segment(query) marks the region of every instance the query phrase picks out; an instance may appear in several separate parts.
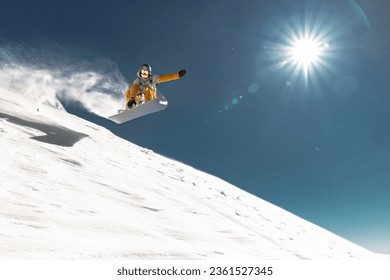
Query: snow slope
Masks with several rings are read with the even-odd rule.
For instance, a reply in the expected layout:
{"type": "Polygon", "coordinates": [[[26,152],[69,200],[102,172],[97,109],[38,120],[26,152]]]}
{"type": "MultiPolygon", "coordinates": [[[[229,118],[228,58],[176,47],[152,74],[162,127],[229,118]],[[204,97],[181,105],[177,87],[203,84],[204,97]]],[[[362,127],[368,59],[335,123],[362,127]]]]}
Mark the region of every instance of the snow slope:
{"type": "Polygon", "coordinates": [[[375,254],[248,193],[220,179],[118,138],[106,129],[67,113],[55,98],[37,98],[38,94],[26,96],[21,88],[16,90],[0,80],[0,259],[219,259],[223,258],[248,259],[382,259],[387,256],[375,254]]]}

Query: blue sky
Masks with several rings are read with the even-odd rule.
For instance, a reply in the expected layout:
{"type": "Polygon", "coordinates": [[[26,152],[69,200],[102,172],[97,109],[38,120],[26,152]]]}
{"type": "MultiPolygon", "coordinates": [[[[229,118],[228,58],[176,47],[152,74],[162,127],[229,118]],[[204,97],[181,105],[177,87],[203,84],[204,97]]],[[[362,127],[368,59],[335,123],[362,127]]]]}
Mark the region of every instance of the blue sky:
{"type": "Polygon", "coordinates": [[[283,0],[267,1],[244,0],[184,1],[173,0],[159,1],[86,1],[30,1],[2,1],[0,9],[0,46],[12,46],[17,54],[30,63],[42,61],[58,64],[65,58],[72,63],[87,61],[98,71],[107,64],[114,65],[130,84],[141,64],[149,63],[156,74],[166,74],[186,68],[189,73],[181,80],[159,85],[159,89],[170,102],[167,110],[120,126],[87,113],[79,108],[68,108],[72,112],[106,127],[118,135],[133,142],[222,178],[260,197],[365,247],[380,252],[390,253],[390,104],[388,89],[390,78],[389,4],[384,0],[360,0],[351,5],[351,1],[299,1],[283,0]],[[285,58],[293,34],[304,28],[324,35],[320,39],[327,43],[327,53],[305,78],[302,71],[294,69],[285,58]]]}

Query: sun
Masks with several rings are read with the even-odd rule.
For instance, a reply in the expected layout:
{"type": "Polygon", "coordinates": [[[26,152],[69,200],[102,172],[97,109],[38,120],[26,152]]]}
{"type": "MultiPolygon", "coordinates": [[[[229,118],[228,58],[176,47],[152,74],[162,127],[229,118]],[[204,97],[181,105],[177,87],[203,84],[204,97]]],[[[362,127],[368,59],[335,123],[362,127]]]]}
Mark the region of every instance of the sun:
{"type": "Polygon", "coordinates": [[[302,71],[306,79],[313,68],[318,67],[323,63],[323,60],[326,55],[326,52],[329,47],[329,44],[323,40],[321,40],[318,38],[308,36],[300,37],[297,36],[291,40],[291,42],[286,51],[287,55],[287,60],[298,68],[302,71]]]}
{"type": "Polygon", "coordinates": [[[343,59],[343,55],[348,46],[345,36],[347,27],[342,25],[341,19],[330,11],[325,11],[317,12],[313,9],[306,9],[289,17],[282,15],[276,16],[266,24],[269,40],[264,40],[261,60],[265,63],[267,71],[267,75],[275,75],[271,77],[284,86],[286,90],[291,91],[310,92],[320,93],[322,88],[324,88],[333,82],[334,76],[337,72],[343,59]]]}
{"type": "Polygon", "coordinates": [[[308,39],[304,38],[306,39],[297,40],[293,45],[291,54],[293,58],[296,62],[306,66],[309,66],[316,63],[319,59],[322,51],[319,45],[316,41],[308,39]]]}

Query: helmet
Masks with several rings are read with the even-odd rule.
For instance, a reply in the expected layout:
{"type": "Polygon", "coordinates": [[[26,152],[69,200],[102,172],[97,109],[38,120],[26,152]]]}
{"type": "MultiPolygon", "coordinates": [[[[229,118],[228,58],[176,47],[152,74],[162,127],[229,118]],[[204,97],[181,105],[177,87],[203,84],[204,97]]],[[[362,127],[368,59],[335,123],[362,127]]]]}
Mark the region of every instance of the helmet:
{"type": "Polygon", "coordinates": [[[146,79],[150,77],[152,73],[152,67],[147,64],[142,64],[140,69],[137,74],[139,78],[141,78],[146,79]]]}

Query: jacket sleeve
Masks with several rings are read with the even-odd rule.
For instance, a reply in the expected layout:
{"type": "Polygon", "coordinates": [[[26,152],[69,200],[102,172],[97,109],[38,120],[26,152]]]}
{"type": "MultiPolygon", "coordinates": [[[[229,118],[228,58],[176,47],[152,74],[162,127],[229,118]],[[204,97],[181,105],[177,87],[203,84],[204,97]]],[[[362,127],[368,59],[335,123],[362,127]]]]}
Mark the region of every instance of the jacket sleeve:
{"type": "Polygon", "coordinates": [[[180,77],[179,78],[179,73],[177,72],[178,73],[169,74],[158,76],[158,78],[157,82],[160,83],[167,82],[179,79],[180,77]]]}
{"type": "Polygon", "coordinates": [[[126,92],[126,100],[135,100],[135,96],[136,96],[139,90],[139,85],[137,83],[133,83],[131,87],[126,92]]]}

